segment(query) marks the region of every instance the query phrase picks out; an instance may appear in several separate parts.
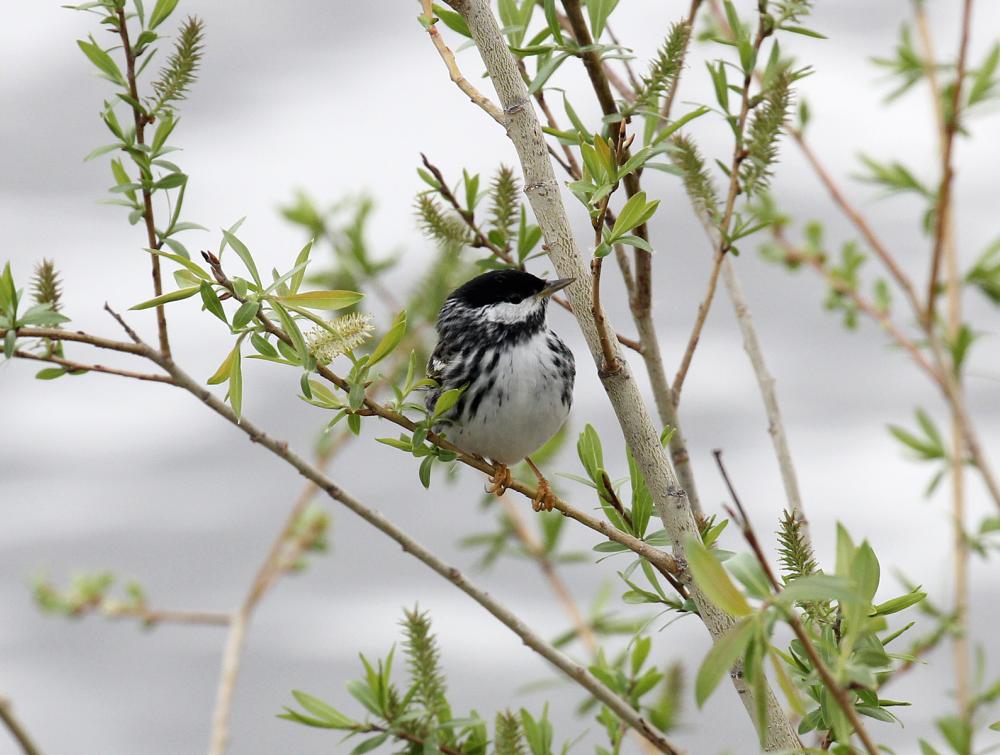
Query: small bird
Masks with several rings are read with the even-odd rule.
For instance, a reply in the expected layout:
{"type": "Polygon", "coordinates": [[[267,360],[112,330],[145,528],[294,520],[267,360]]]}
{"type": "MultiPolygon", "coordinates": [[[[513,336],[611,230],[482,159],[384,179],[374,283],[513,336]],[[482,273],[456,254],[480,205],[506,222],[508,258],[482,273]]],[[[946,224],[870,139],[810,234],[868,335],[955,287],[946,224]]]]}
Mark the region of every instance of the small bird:
{"type": "Polygon", "coordinates": [[[534,510],[551,510],[554,498],[550,486],[528,455],[537,450],[559,430],[570,412],[576,367],[572,353],[546,323],[547,306],[551,295],[572,283],[574,279],[543,280],[527,272],[505,269],[489,271],[472,279],[449,294],[438,315],[436,326],[439,340],[427,366],[427,375],[438,383],[426,395],[426,405],[431,411],[443,390],[466,388],[455,405],[434,429],[445,433],[449,440],[463,450],[489,460],[495,468],[487,491],[500,496],[512,482],[508,466],[525,460],[538,478],[538,492],[533,502],[534,510]]]}

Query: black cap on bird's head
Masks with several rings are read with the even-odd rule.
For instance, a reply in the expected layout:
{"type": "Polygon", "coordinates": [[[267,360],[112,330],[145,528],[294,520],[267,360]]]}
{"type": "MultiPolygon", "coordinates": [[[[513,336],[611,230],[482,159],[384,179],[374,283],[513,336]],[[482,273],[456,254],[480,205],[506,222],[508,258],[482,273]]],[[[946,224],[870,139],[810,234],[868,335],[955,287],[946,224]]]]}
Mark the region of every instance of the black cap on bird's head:
{"type": "Polygon", "coordinates": [[[470,280],[449,295],[448,300],[461,304],[469,308],[480,308],[504,303],[519,304],[529,299],[538,301],[543,300],[572,283],[574,278],[560,279],[548,281],[526,272],[512,269],[491,270],[470,280]]]}

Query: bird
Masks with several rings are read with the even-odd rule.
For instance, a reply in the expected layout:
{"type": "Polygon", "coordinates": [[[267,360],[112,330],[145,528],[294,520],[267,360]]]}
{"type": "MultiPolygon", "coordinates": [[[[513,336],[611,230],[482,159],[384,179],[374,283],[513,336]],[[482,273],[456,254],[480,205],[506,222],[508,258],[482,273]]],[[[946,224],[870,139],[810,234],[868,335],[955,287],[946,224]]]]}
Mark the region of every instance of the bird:
{"type": "Polygon", "coordinates": [[[487,491],[500,497],[512,482],[509,466],[525,460],[539,480],[533,504],[534,511],[551,510],[555,500],[550,485],[529,456],[555,435],[567,419],[572,403],[576,364],[572,352],[547,323],[547,308],[551,295],[573,283],[573,278],[546,280],[524,271],[513,269],[497,269],[480,274],[449,293],[436,319],[437,344],[429,359],[426,374],[435,382],[424,399],[430,413],[444,390],[464,388],[456,404],[436,420],[435,429],[462,450],[486,461],[494,468],[487,491]]]}

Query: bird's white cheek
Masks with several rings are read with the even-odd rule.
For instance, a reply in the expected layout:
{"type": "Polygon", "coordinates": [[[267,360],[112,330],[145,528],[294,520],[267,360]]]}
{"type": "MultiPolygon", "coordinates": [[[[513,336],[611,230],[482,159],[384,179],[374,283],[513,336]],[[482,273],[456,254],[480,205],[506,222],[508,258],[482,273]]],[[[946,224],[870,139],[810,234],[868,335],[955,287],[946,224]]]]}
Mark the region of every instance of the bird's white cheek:
{"type": "Polygon", "coordinates": [[[541,304],[537,299],[530,298],[518,303],[502,302],[485,308],[484,314],[486,319],[491,322],[510,324],[523,321],[529,318],[541,304]]]}

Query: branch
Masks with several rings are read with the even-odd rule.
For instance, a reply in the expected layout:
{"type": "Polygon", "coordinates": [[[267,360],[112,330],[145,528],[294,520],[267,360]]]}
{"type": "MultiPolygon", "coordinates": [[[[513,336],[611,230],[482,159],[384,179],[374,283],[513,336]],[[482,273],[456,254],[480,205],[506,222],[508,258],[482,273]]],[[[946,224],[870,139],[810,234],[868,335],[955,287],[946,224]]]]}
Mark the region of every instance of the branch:
{"type": "MultiPolygon", "coordinates": [[[[310,480],[304,486],[259,568],[253,581],[239,609],[232,614],[232,621],[223,652],[210,738],[210,755],[222,755],[228,743],[232,702],[245,642],[246,632],[252,613],[263,596],[275,583],[279,576],[293,566],[306,547],[309,533],[292,538],[293,529],[319,488],[310,480]]],[[[316,467],[321,471],[347,438],[352,436],[340,435],[340,441],[329,447],[317,458],[316,467]]]]}
{"type": "Polygon", "coordinates": [[[143,607],[113,606],[102,606],[101,611],[110,618],[135,619],[149,627],[165,623],[191,625],[214,626],[226,626],[230,624],[230,614],[208,612],[169,610],[156,610],[143,607]]]}
{"type": "Polygon", "coordinates": [[[946,236],[950,228],[950,219],[952,208],[951,194],[954,175],[953,157],[954,137],[960,125],[960,102],[964,84],[973,0],[964,0],[963,7],[961,35],[956,70],[956,80],[951,92],[950,112],[944,123],[944,136],[941,158],[942,174],[937,195],[937,211],[935,215],[935,231],[930,274],[928,288],[925,320],[928,325],[933,323],[940,267],[946,236]]]}
{"type": "MultiPolygon", "coordinates": [[[[747,119],[751,109],[750,89],[754,73],[752,69],[745,72],[741,93],[740,111],[734,131],[735,135],[733,151],[729,173],[729,181],[726,201],[722,217],[717,226],[718,238],[715,244],[715,255],[707,289],[703,300],[699,305],[697,317],[673,385],[673,404],[678,405],[680,398],[681,388],[700,338],[701,332],[713,301],[721,268],[731,246],[728,236],[734,214],[736,198],[741,191],[740,182],[740,166],[747,156],[744,146],[744,138],[747,119]]],[[[763,40],[772,33],[766,25],[767,14],[758,10],[758,26],[753,45],[753,60],[757,59],[763,40]]]]}
{"type": "MultiPolygon", "coordinates": [[[[526,645],[562,671],[615,713],[619,717],[665,753],[678,753],[671,743],[625,701],[585,669],[548,643],[524,624],[517,616],[468,579],[456,568],[445,563],[381,514],[365,505],[337,485],[290,449],[287,443],[273,439],[246,417],[239,417],[225,404],[183,371],[173,362],[140,340],[117,313],[107,308],[147,357],[168,372],[177,384],[248,436],[252,442],[259,444],[289,464],[331,498],[342,504],[396,542],[408,553],[412,555],[467,594],[521,638],[526,645]]],[[[226,656],[230,658],[239,654],[229,652],[228,647],[242,644],[246,623],[236,621],[233,626],[238,628],[235,633],[231,631],[226,656]]]]}
{"type": "Polygon", "coordinates": [[[505,125],[504,115],[494,103],[476,89],[462,74],[453,53],[447,46],[436,27],[437,19],[433,16],[432,0],[421,0],[423,14],[420,19],[439,54],[448,69],[450,78],[471,101],[483,110],[501,126],[505,125]]]}
{"type": "Polygon", "coordinates": [[[4,697],[0,697],[0,718],[3,722],[25,755],[41,755],[41,752],[30,736],[27,731],[14,714],[12,708],[10,701],[4,697]]]}
{"type": "MultiPolygon", "coordinates": [[[[126,73],[130,94],[133,101],[132,109],[136,141],[140,146],[145,145],[144,136],[144,128],[151,120],[138,107],[139,98],[136,79],[135,57],[130,41],[125,11],[123,6],[117,10],[118,30],[126,60],[126,73]]],[[[161,245],[157,238],[151,192],[146,186],[146,180],[144,176],[142,193],[144,208],[143,217],[147,235],[147,247],[157,251],[161,245]]],[[[156,312],[160,351],[169,358],[170,349],[164,305],[156,306],[156,312]]],[[[159,255],[151,253],[152,276],[155,297],[163,294],[159,255]]]]}
{"type": "Polygon", "coordinates": [[[718,280],[725,254],[716,252],[706,291],[699,305],[695,323],[673,382],[671,400],[676,407],[679,403],[682,388],[696,348],[700,341],[700,336],[715,294],[718,280]]]}
{"type": "MultiPolygon", "coordinates": [[[[486,0],[450,0],[450,4],[466,21],[508,118],[507,131],[518,153],[524,175],[525,191],[546,240],[548,254],[561,277],[573,277],[576,281],[568,290],[573,309],[596,365],[603,359],[599,335],[590,308],[592,292],[583,257],[576,244],[551,164],[547,158],[545,139],[524,83],[486,0]]],[[[697,537],[698,530],[684,494],[660,445],[659,437],[627,363],[623,361],[621,371],[600,378],[616,414],[627,443],[645,479],[664,525],[674,545],[674,553],[682,558],[684,537],[697,537]]],[[[767,720],[762,738],[769,749],[800,749],[800,743],[769,687],[766,693],[767,720]]],[[[732,618],[719,610],[692,584],[690,593],[713,637],[721,637],[733,624],[732,618]]],[[[737,674],[733,680],[749,713],[755,710],[754,693],[737,674]]]]}
{"type": "Polygon", "coordinates": [[[65,367],[68,372],[94,372],[115,375],[145,381],[158,382],[173,385],[173,380],[168,376],[155,374],[141,373],[103,366],[99,364],[85,364],[72,361],[53,355],[43,355],[35,354],[21,350],[14,350],[14,357],[51,363],[65,367]]]}

